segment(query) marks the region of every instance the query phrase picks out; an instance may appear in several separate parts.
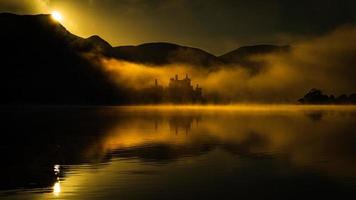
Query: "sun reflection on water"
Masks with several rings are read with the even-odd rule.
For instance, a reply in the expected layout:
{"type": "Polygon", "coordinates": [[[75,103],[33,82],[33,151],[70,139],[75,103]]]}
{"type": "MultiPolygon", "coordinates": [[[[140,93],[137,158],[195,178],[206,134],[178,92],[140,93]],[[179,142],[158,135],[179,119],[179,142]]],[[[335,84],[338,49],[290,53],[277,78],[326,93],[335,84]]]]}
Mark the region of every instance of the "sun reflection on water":
{"type": "Polygon", "coordinates": [[[57,180],[54,185],[53,188],[53,193],[55,196],[59,196],[59,195],[61,191],[61,187],[59,178],[60,172],[60,165],[56,164],[55,166],[54,164],[54,173],[57,178],[57,180]]]}
{"type": "Polygon", "coordinates": [[[61,187],[59,179],[54,185],[53,188],[53,193],[55,196],[59,196],[59,195],[61,191],[61,187]]]}

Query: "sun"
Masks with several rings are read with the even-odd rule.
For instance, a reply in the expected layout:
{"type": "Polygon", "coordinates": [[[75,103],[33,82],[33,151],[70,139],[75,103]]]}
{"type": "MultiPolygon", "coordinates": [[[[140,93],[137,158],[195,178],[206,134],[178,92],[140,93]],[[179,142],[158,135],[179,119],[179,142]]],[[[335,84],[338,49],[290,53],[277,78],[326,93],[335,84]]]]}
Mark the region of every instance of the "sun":
{"type": "Polygon", "coordinates": [[[56,11],[53,11],[51,14],[52,18],[56,21],[60,22],[64,19],[63,18],[60,12],[56,11]]]}

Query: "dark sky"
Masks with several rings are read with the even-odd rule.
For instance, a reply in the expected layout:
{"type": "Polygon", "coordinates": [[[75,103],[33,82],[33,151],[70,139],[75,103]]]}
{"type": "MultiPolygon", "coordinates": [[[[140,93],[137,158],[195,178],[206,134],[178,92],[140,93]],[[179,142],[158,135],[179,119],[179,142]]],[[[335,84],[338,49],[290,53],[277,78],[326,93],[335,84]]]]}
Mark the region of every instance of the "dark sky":
{"type": "Polygon", "coordinates": [[[297,0],[293,1],[279,0],[0,0],[0,11],[8,11],[22,14],[49,13],[54,10],[61,12],[64,18],[63,23],[71,32],[85,37],[95,34],[99,35],[114,45],[138,44],[147,42],[162,41],[171,42],[201,48],[216,54],[221,54],[243,45],[270,43],[280,44],[285,43],[292,43],[297,39],[325,33],[345,24],[354,24],[356,20],[356,0],[297,0]]]}

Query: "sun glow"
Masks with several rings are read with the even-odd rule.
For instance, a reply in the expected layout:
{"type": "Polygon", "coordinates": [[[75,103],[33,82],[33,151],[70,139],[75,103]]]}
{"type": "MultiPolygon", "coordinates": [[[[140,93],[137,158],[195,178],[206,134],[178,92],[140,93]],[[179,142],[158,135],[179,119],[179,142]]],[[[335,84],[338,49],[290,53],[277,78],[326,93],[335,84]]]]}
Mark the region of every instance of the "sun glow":
{"type": "Polygon", "coordinates": [[[53,11],[51,14],[52,18],[56,21],[61,22],[63,19],[63,17],[60,12],[56,11],[53,11]]]}

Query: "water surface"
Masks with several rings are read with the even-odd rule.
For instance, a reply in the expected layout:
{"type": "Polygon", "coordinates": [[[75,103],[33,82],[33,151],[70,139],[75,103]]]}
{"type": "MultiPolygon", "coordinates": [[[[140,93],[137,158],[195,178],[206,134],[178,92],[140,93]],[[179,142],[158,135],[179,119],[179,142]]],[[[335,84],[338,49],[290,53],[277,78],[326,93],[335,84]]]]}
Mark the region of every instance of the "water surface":
{"type": "Polygon", "coordinates": [[[1,130],[0,150],[2,157],[0,169],[0,199],[229,199],[233,198],[250,199],[289,199],[334,197],[339,199],[356,193],[356,107],[349,106],[274,106],[161,106],[101,107],[23,107],[1,108],[1,130]]]}

